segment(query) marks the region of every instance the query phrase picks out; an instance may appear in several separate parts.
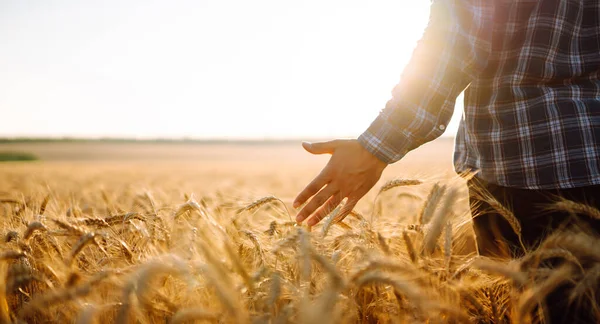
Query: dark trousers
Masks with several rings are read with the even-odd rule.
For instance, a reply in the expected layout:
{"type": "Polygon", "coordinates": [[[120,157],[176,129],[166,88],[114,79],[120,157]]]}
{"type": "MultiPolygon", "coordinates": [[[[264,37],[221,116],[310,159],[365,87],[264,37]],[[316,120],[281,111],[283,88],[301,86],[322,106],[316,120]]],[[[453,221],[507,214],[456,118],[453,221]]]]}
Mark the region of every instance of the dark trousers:
{"type": "MultiPolygon", "coordinates": [[[[486,192],[498,201],[503,206],[511,210],[520,223],[522,243],[527,250],[531,251],[535,249],[543,239],[554,231],[571,226],[583,226],[588,230],[600,235],[600,220],[578,215],[575,219],[570,213],[547,209],[547,207],[561,197],[577,202],[581,202],[600,209],[600,186],[592,186],[568,189],[546,190],[534,190],[511,188],[489,184],[475,178],[468,181],[471,210],[479,255],[494,257],[505,257],[518,258],[524,255],[524,251],[517,235],[507,221],[499,213],[497,209],[481,198],[481,191],[486,192]]],[[[549,295],[546,301],[550,317],[550,323],[595,323],[589,309],[568,309],[565,303],[567,291],[559,288],[549,295]]]]}

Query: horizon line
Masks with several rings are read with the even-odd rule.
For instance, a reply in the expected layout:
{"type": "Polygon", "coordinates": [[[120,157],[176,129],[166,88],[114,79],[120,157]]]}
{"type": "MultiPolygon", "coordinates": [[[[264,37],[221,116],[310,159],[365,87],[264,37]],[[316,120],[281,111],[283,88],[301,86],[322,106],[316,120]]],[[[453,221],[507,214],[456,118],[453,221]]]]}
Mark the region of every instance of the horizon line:
{"type": "MultiPolygon", "coordinates": [[[[112,142],[119,143],[123,142],[156,143],[211,143],[220,144],[233,143],[231,144],[240,143],[299,143],[303,141],[327,141],[335,138],[309,137],[266,137],[262,138],[224,137],[204,138],[182,137],[178,138],[172,137],[150,137],[146,138],[126,137],[73,137],[69,136],[53,137],[37,137],[17,136],[13,137],[5,136],[0,136],[0,143],[26,143],[43,142],[47,143],[56,142],[112,142]]],[[[453,140],[455,136],[442,136],[435,140],[441,139],[453,140]]],[[[335,137],[343,139],[352,139],[352,137],[335,137]]]]}

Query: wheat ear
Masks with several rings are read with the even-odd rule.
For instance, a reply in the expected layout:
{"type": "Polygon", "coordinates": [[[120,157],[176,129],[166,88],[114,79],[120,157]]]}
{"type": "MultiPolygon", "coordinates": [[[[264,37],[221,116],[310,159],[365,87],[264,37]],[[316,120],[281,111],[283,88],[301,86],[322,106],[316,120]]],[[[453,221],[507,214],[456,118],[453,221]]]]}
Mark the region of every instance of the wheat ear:
{"type": "Polygon", "coordinates": [[[594,219],[600,219],[600,210],[589,205],[583,203],[579,203],[574,201],[563,199],[549,206],[548,209],[553,210],[565,211],[576,214],[582,214],[590,217],[594,219]]]}
{"type": "Polygon", "coordinates": [[[379,194],[380,194],[387,191],[397,187],[406,186],[411,186],[423,184],[421,180],[413,179],[392,179],[394,180],[387,181],[380,189],[378,193],[379,194]]]}
{"type": "MultiPolygon", "coordinates": [[[[546,280],[521,294],[517,307],[518,309],[519,323],[523,323],[526,317],[530,315],[535,305],[539,303],[543,303],[544,298],[557,287],[564,282],[569,280],[573,269],[571,265],[563,266],[553,272],[546,280]]],[[[545,317],[548,318],[547,309],[544,308],[545,317]]]]}
{"type": "Polygon", "coordinates": [[[419,224],[423,225],[428,223],[433,215],[436,208],[438,207],[439,201],[443,195],[446,189],[446,185],[440,185],[439,183],[435,183],[430,191],[419,212],[418,217],[419,224]]]}
{"type": "Polygon", "coordinates": [[[403,239],[407,249],[410,259],[414,265],[418,263],[418,259],[416,249],[415,251],[414,245],[410,237],[407,232],[408,231],[403,231],[402,234],[403,239]]]}
{"type": "Polygon", "coordinates": [[[34,232],[39,231],[47,231],[47,229],[42,223],[38,222],[31,222],[28,226],[26,230],[23,235],[23,239],[26,241],[32,236],[34,232]]]}
{"type": "Polygon", "coordinates": [[[438,239],[441,235],[449,213],[449,210],[451,214],[451,207],[454,201],[456,194],[456,190],[451,189],[446,196],[442,208],[437,208],[438,210],[429,223],[428,229],[425,233],[422,245],[421,252],[431,256],[437,244],[438,239]]]}

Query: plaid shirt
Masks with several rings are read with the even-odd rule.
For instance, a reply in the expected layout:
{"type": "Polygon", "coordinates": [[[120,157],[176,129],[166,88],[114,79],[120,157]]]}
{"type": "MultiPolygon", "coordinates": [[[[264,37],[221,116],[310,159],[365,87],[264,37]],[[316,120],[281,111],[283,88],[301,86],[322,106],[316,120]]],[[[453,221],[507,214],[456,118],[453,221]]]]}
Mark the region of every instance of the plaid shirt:
{"type": "Polygon", "coordinates": [[[451,118],[457,96],[465,89],[464,111],[456,139],[454,162],[456,171],[478,170],[478,177],[501,186],[534,189],[569,188],[600,184],[600,2],[578,0],[437,0],[432,3],[429,23],[388,103],[368,129],[359,137],[359,141],[367,150],[386,163],[398,161],[409,151],[440,136],[451,118]]]}

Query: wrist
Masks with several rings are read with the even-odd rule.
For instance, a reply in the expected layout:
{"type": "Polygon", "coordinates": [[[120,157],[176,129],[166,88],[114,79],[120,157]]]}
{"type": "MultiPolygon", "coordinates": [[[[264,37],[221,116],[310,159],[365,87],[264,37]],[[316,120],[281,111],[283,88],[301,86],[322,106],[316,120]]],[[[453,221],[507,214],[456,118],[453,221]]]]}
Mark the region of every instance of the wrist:
{"type": "Polygon", "coordinates": [[[369,164],[378,169],[382,171],[388,166],[388,163],[386,162],[368,149],[368,147],[365,147],[360,141],[356,140],[356,141],[358,145],[356,145],[360,148],[361,154],[365,160],[369,161],[369,164]]]}

